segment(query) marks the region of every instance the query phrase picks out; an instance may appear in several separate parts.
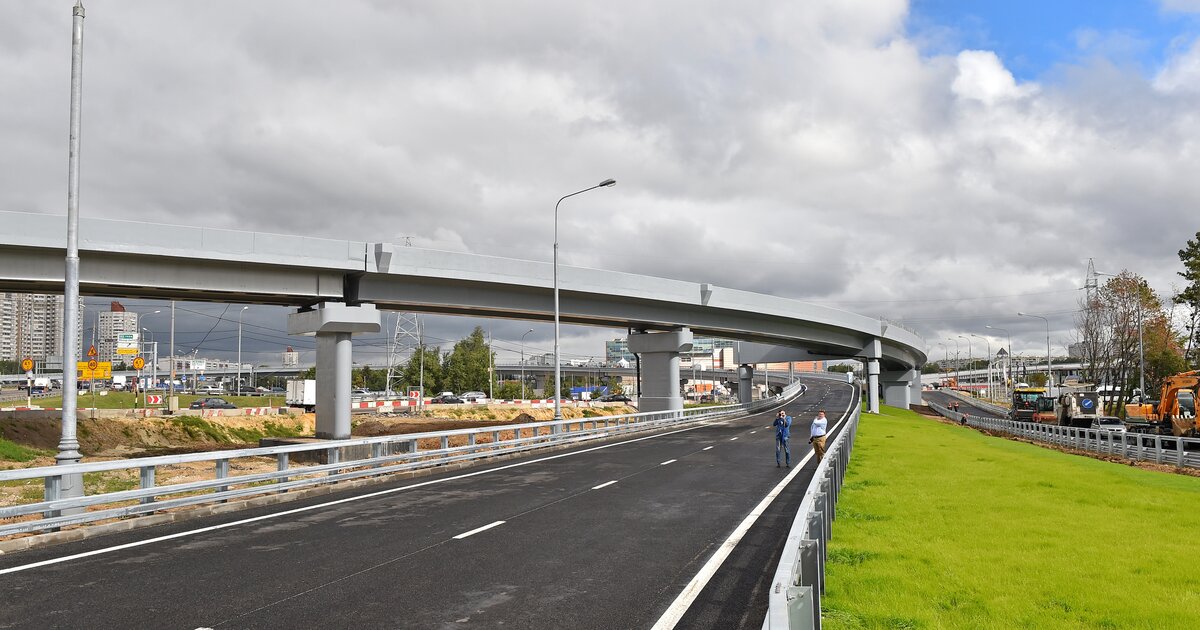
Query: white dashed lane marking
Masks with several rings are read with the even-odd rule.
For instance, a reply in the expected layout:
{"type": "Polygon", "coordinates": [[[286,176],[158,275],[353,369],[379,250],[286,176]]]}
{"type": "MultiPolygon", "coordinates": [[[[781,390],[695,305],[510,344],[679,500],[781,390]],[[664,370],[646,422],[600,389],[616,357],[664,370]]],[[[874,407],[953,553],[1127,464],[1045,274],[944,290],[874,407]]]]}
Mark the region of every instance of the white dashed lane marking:
{"type": "Polygon", "coordinates": [[[713,447],[714,446],[709,446],[702,449],[702,450],[706,451],[712,449],[713,447]]]}
{"type": "Polygon", "coordinates": [[[593,487],[592,489],[595,490],[601,489],[614,484],[617,483],[617,480],[613,480],[593,487]]]}
{"type": "Polygon", "coordinates": [[[660,465],[667,465],[673,463],[677,461],[676,459],[673,459],[662,462],[660,465]]]}
{"type": "Polygon", "coordinates": [[[507,521],[500,520],[464,533],[454,536],[453,539],[462,539],[498,526],[505,523],[507,521]]]}

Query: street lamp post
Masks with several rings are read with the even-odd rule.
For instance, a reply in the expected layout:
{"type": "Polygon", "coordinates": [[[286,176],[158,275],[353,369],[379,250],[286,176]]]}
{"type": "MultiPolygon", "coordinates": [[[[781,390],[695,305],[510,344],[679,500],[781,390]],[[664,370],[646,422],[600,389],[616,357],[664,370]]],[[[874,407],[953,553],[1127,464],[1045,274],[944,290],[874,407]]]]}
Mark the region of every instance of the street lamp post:
{"type": "Polygon", "coordinates": [[[947,340],[952,341],[956,344],[955,376],[956,386],[961,376],[960,351],[960,344],[956,338],[947,338],[947,340]]]}
{"type": "Polygon", "coordinates": [[[1012,362],[1012,352],[1010,331],[1008,329],[996,327],[989,325],[985,325],[986,329],[997,330],[1005,333],[1007,339],[1005,379],[1005,398],[1010,397],[1009,385],[1013,377],[1011,368],[1012,362]]]}
{"type": "Polygon", "coordinates": [[[1024,316],[1042,319],[1045,323],[1046,329],[1046,335],[1047,353],[1046,357],[1047,375],[1047,394],[1050,394],[1053,380],[1052,375],[1050,344],[1050,336],[1048,319],[1043,316],[1033,314],[1029,314],[1022,312],[1018,312],[1018,316],[1024,316]]]}
{"type": "Polygon", "coordinates": [[[967,341],[968,345],[968,367],[970,368],[973,363],[973,354],[971,340],[967,337],[962,335],[958,335],[958,338],[961,338],[967,341]]]}
{"type": "Polygon", "coordinates": [[[554,421],[562,421],[561,404],[560,329],[560,309],[559,294],[558,261],[559,242],[558,237],[558,212],[560,203],[567,198],[602,187],[609,187],[615,185],[616,180],[609,178],[594,186],[568,194],[559,199],[555,206],[554,221],[553,266],[554,316],[554,350],[555,406],[554,421]]]}
{"type": "MultiPolygon", "coordinates": [[[[150,337],[150,344],[152,349],[153,361],[151,371],[151,384],[157,384],[157,363],[158,359],[157,348],[157,342],[153,340],[153,332],[147,328],[142,328],[141,330],[147,333],[150,337]]],[[[150,390],[149,386],[145,389],[150,390]]]]}
{"type": "Polygon", "coordinates": [[[250,306],[245,306],[239,311],[238,330],[237,362],[236,379],[235,383],[237,395],[241,397],[242,384],[241,380],[242,360],[242,341],[243,319],[243,314],[250,306]]]}
{"type": "Polygon", "coordinates": [[[527,335],[532,333],[533,329],[531,328],[520,337],[521,363],[521,399],[526,401],[526,395],[525,390],[526,386],[525,365],[525,349],[524,342],[527,335]]]}
{"type": "Polygon", "coordinates": [[[972,333],[970,336],[985,340],[988,349],[987,368],[987,376],[989,397],[992,397],[994,393],[992,390],[992,357],[990,345],[990,339],[988,339],[972,333]]]}

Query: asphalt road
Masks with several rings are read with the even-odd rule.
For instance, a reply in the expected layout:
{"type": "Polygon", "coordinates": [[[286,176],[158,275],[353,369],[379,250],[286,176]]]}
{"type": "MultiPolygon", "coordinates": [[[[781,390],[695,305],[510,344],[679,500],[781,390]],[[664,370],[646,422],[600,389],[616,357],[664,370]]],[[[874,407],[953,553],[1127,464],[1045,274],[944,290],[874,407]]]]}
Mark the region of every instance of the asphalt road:
{"type": "MultiPolygon", "coordinates": [[[[774,462],[773,411],[747,418],[584,447],[179,524],[150,528],[0,557],[0,628],[648,628],[654,624],[735,528],[790,471],[774,462]]],[[[784,539],[816,462],[810,460],[748,531],[681,618],[678,628],[760,628],[766,609],[766,593],[784,539]]],[[[807,427],[816,408],[825,408],[833,426],[855,399],[850,385],[813,379],[806,394],[786,407],[794,417],[793,464],[808,452],[807,427]]]]}
{"type": "Polygon", "coordinates": [[[922,392],[922,396],[923,400],[933,402],[940,405],[945,406],[952,401],[960,403],[960,411],[974,416],[978,416],[988,418],[998,418],[1002,417],[992,411],[946,393],[934,390],[927,390],[922,392]]]}

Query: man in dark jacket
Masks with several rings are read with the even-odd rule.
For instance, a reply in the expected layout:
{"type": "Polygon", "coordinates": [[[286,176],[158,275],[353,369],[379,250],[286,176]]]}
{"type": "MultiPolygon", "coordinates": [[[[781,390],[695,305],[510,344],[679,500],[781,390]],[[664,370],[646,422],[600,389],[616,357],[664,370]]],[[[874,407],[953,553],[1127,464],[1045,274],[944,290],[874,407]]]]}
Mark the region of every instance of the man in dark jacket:
{"type": "Polygon", "coordinates": [[[787,467],[790,468],[790,450],[789,445],[790,429],[792,418],[781,410],[774,421],[773,425],[775,429],[776,443],[776,463],[779,468],[781,464],[781,459],[780,455],[781,449],[784,455],[787,467]]]}

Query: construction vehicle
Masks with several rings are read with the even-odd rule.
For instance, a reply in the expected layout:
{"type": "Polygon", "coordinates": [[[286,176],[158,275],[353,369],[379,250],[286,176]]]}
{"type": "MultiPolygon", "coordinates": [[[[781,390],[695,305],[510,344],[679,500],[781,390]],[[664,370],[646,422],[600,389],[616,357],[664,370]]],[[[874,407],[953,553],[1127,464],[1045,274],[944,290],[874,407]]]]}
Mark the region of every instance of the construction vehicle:
{"type": "Polygon", "coordinates": [[[1100,401],[1100,395],[1096,390],[1089,388],[1067,387],[1062,389],[1058,395],[1054,397],[1054,413],[1058,425],[1085,428],[1091,427],[1096,420],[1101,417],[1102,413],[1100,401]]]}
{"type": "Polygon", "coordinates": [[[1013,391],[1012,403],[1011,410],[1009,415],[1010,419],[1018,421],[1033,421],[1033,417],[1036,410],[1036,405],[1038,398],[1044,395],[1046,391],[1045,388],[1022,386],[1018,385],[1013,391]]]}
{"type": "Polygon", "coordinates": [[[1031,418],[1033,422],[1044,424],[1058,424],[1058,420],[1054,408],[1055,398],[1042,395],[1036,398],[1034,412],[1031,418]]]}
{"type": "Polygon", "coordinates": [[[1197,437],[1200,423],[1197,418],[1196,401],[1197,390],[1200,386],[1200,371],[1193,370],[1168,377],[1164,380],[1158,401],[1143,401],[1125,406],[1125,420],[1128,431],[1190,437],[1197,437]]]}

